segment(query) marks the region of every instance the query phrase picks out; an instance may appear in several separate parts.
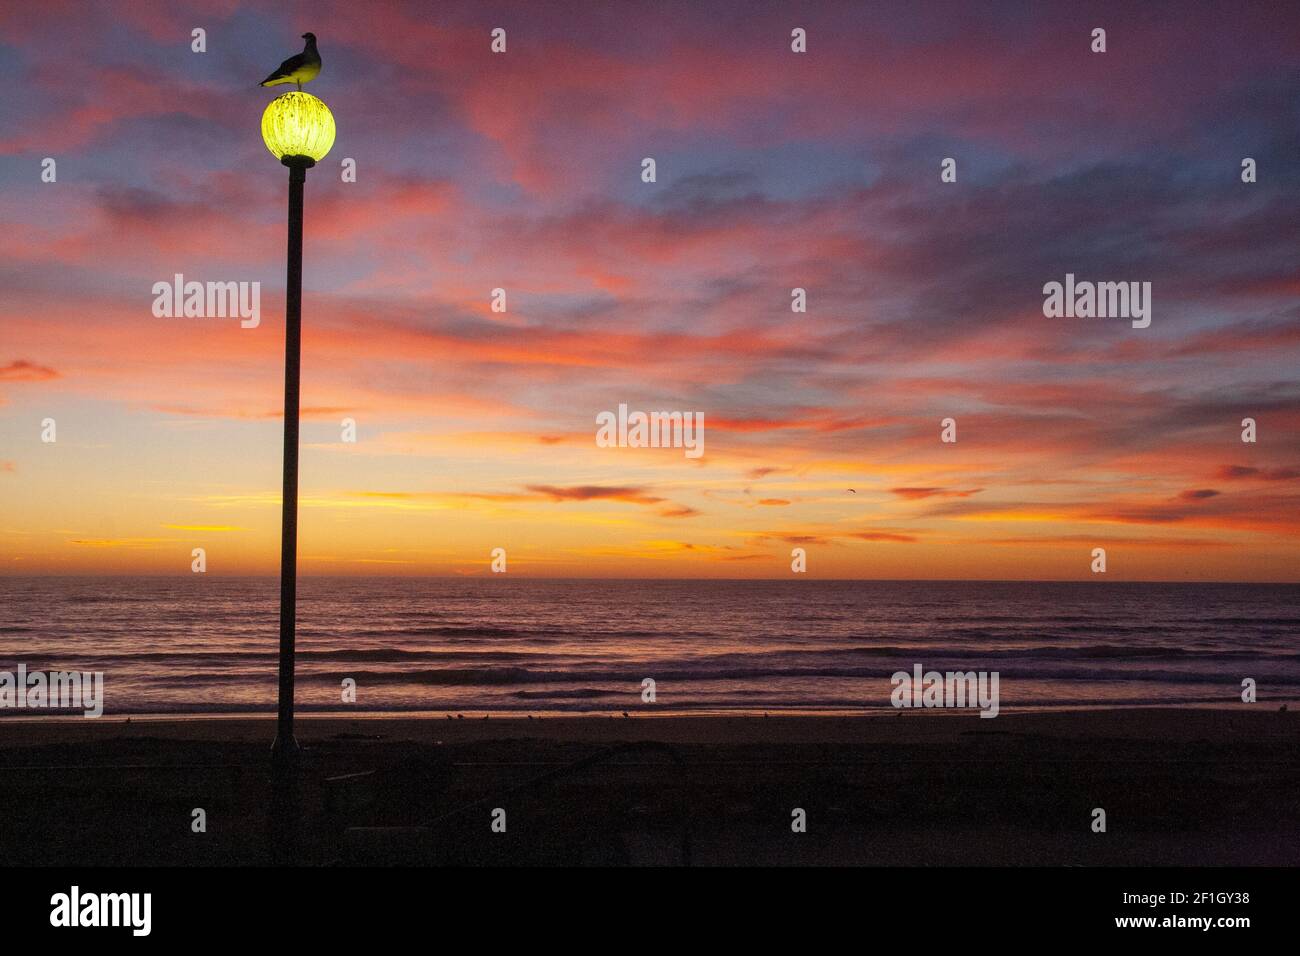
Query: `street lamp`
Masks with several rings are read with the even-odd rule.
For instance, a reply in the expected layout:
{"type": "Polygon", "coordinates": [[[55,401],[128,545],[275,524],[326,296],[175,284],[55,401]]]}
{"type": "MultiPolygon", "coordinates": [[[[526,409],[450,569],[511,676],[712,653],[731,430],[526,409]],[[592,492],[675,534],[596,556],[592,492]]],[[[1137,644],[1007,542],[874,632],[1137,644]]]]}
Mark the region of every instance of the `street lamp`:
{"type": "Polygon", "coordinates": [[[296,577],[301,325],[301,280],[303,212],[303,192],[306,170],[325,157],[333,144],[336,131],[333,117],[327,106],[315,96],[298,90],[280,95],[268,104],[260,125],[267,149],[289,169],[288,235],[287,254],[281,575],[278,720],[272,755],[273,772],[283,781],[297,767],[300,751],[293,732],[296,617],[296,577]]]}

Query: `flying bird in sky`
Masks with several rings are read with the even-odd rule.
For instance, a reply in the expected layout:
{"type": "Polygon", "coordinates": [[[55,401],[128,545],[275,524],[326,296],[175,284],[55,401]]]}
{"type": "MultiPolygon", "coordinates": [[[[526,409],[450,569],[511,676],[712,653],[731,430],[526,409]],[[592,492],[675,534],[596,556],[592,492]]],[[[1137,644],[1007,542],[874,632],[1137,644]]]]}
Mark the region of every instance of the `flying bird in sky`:
{"type": "Polygon", "coordinates": [[[302,35],[306,42],[304,51],[286,60],[259,85],[268,87],[284,83],[296,83],[300,91],[303,84],[317,77],[321,69],[322,62],[316,46],[316,36],[309,32],[302,35]]]}

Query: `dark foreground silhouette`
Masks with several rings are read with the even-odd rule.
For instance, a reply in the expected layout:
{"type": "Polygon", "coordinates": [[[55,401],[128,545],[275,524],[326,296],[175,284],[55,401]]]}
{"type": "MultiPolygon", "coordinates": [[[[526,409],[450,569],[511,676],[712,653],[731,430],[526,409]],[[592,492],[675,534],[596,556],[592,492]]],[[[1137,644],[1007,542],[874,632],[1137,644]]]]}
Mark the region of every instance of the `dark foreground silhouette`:
{"type": "MultiPolygon", "coordinates": [[[[297,860],[304,864],[546,865],[550,864],[1191,865],[1295,865],[1300,863],[1300,769],[1297,714],[1243,705],[1240,710],[1079,712],[978,718],[974,714],[916,713],[867,717],[601,717],[529,719],[302,719],[298,736],[305,747],[297,860]],[[807,833],[791,832],[795,808],[806,813],[807,833]],[[1093,833],[1094,810],[1105,809],[1107,833],[1093,833]]],[[[268,744],[271,718],[233,720],[0,722],[0,850],[10,865],[257,864],[272,862],[268,744]],[[206,814],[206,833],[191,830],[196,807],[206,814]]]]}

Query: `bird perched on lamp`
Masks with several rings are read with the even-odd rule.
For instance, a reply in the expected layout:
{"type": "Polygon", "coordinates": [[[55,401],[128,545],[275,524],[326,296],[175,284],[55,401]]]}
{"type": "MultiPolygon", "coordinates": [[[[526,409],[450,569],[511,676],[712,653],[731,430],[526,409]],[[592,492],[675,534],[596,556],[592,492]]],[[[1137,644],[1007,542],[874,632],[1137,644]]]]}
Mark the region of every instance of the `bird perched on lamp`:
{"type": "Polygon", "coordinates": [[[306,42],[304,51],[286,60],[259,85],[266,87],[287,83],[296,83],[300,91],[303,83],[309,82],[317,77],[321,69],[322,61],[316,46],[316,36],[309,32],[302,35],[306,42]]]}

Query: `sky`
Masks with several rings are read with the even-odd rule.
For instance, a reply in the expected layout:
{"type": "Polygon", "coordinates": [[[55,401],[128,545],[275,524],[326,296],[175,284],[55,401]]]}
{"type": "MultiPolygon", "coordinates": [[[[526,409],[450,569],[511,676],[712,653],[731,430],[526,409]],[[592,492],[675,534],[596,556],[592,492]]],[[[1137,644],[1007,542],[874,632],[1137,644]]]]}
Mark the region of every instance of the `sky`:
{"type": "Polygon", "coordinates": [[[1283,4],[608,3],[58,2],[0,4],[0,574],[190,574],[193,549],[204,548],[208,574],[274,574],[278,567],[286,174],[260,141],[260,113],[278,92],[256,84],[315,32],[324,69],[306,89],[328,103],[339,128],[333,151],[306,177],[299,562],[303,574],[489,575],[492,549],[504,548],[511,576],[785,578],[802,547],[809,577],[1245,581],[1300,581],[1300,218],[1300,8],[1283,4]],[[596,445],[596,418],[618,408],[703,414],[705,452],[596,445]],[[180,273],[189,281],[260,282],[260,319],[155,317],[153,285],[180,273]],[[1045,283],[1083,280],[1151,283],[1150,327],[1119,318],[1044,316],[1045,283]],[[791,51],[793,29],[806,30],[807,53],[791,51]],[[1092,571],[1094,548],[1106,549],[1105,577],[1092,571]],[[491,51],[492,29],[506,30],[506,52],[491,51]],[[1256,420],[1256,441],[1242,442],[1243,418],[1256,420]],[[806,290],[806,312],[792,311],[794,288],[806,290]]]}

